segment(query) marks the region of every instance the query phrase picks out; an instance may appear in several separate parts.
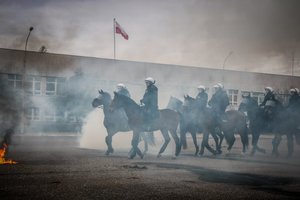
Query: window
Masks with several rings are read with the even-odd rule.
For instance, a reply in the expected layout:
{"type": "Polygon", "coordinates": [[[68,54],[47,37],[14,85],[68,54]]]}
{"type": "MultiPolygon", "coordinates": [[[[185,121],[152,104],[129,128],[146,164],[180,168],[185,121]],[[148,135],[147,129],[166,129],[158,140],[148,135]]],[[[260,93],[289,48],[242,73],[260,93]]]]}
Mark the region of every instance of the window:
{"type": "Polygon", "coordinates": [[[29,120],[40,120],[40,112],[39,108],[35,107],[31,107],[26,110],[26,115],[29,120]]]}
{"type": "Polygon", "coordinates": [[[8,85],[13,88],[16,89],[22,89],[22,75],[12,74],[8,74],[8,85]]]}
{"type": "Polygon", "coordinates": [[[263,101],[264,97],[264,93],[260,92],[252,92],[252,95],[251,96],[259,103],[257,104],[261,104],[263,101]]]}
{"type": "Polygon", "coordinates": [[[229,101],[230,105],[238,105],[238,90],[229,89],[228,92],[229,101]]]}
{"type": "Polygon", "coordinates": [[[49,109],[50,110],[45,110],[44,120],[45,119],[47,121],[55,121],[55,112],[54,111],[49,109]]]}
{"type": "Polygon", "coordinates": [[[65,84],[63,83],[65,83],[65,79],[63,78],[51,77],[47,77],[46,82],[46,95],[59,95],[63,94],[65,84]]]}
{"type": "Polygon", "coordinates": [[[28,90],[27,89],[28,93],[32,94],[33,95],[40,95],[41,93],[41,77],[31,76],[30,76],[27,78],[28,90]]]}

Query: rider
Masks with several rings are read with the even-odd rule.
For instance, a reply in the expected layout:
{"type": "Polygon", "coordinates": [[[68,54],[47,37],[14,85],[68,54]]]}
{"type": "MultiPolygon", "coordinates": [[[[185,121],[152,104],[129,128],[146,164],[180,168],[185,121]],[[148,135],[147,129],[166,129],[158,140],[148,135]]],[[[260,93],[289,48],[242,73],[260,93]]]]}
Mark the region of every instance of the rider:
{"type": "Polygon", "coordinates": [[[200,112],[201,111],[203,111],[206,107],[208,99],[208,95],[207,95],[205,86],[201,85],[199,85],[197,89],[198,89],[198,93],[196,97],[197,102],[198,102],[200,112]]]}
{"type": "Polygon", "coordinates": [[[227,94],[222,84],[221,83],[217,83],[219,84],[214,85],[215,92],[211,98],[208,103],[208,105],[210,105],[214,113],[219,124],[221,123],[225,113],[226,108],[229,104],[229,99],[227,94]]]}
{"type": "Polygon", "coordinates": [[[294,88],[290,89],[290,95],[289,99],[288,108],[289,109],[292,111],[297,111],[299,110],[300,98],[299,93],[297,88],[294,88]]]}
{"type": "Polygon", "coordinates": [[[256,114],[256,110],[252,109],[254,108],[258,108],[258,104],[257,100],[252,97],[251,96],[250,92],[245,92],[242,96],[243,99],[240,105],[239,106],[238,110],[242,112],[247,112],[248,119],[254,119],[256,114]]]}
{"type": "Polygon", "coordinates": [[[146,124],[148,125],[148,129],[153,120],[158,117],[158,89],[155,85],[155,80],[151,77],[149,77],[145,79],[146,88],[145,93],[140,101],[143,106],[144,115],[145,119],[144,119],[146,124]]]}
{"type": "Polygon", "coordinates": [[[262,107],[265,106],[267,101],[270,100],[276,101],[275,98],[274,92],[273,88],[268,86],[269,87],[265,87],[265,96],[263,102],[258,106],[262,107]]]}
{"type": "Polygon", "coordinates": [[[116,87],[117,91],[115,91],[119,94],[124,95],[130,98],[131,97],[129,92],[125,85],[126,84],[120,83],[118,83],[116,87]]]}

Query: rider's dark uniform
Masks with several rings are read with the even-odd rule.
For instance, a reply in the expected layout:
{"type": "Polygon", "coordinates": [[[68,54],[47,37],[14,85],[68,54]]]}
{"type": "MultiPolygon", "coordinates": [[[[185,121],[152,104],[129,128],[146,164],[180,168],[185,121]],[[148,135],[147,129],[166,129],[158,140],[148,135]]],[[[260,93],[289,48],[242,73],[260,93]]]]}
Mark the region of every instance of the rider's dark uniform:
{"type": "Polygon", "coordinates": [[[152,120],[158,117],[158,88],[153,84],[151,84],[147,86],[147,87],[144,95],[140,102],[143,104],[144,104],[143,109],[145,118],[145,122],[148,124],[152,122],[152,120]]]}
{"type": "Polygon", "coordinates": [[[211,107],[215,115],[218,122],[219,123],[221,122],[224,115],[226,109],[229,104],[229,99],[227,94],[225,90],[221,89],[218,89],[216,92],[212,97],[208,103],[211,107]]]}
{"type": "Polygon", "coordinates": [[[273,92],[268,92],[265,96],[263,101],[260,105],[260,107],[265,106],[266,102],[269,100],[271,100],[276,101],[275,96],[273,92]]]}
{"type": "Polygon", "coordinates": [[[200,111],[203,111],[206,107],[208,99],[208,96],[206,92],[204,91],[201,92],[200,91],[196,97],[196,99],[198,103],[198,107],[200,111]]]}

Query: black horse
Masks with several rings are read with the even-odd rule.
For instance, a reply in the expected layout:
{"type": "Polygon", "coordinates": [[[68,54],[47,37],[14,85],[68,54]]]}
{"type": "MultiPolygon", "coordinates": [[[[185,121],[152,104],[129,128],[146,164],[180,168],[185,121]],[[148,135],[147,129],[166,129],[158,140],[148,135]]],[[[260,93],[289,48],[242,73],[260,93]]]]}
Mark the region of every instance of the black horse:
{"type": "MultiPolygon", "coordinates": [[[[180,123],[180,144],[183,149],[187,149],[187,146],[186,135],[188,132],[191,134],[196,151],[195,150],[195,155],[196,157],[199,153],[199,148],[197,140],[197,133],[202,133],[203,131],[199,118],[199,114],[198,110],[194,104],[190,104],[189,98],[192,98],[189,96],[184,96],[184,102],[176,98],[171,96],[168,104],[167,108],[174,110],[180,113],[181,114],[180,123]]],[[[215,141],[217,150],[210,149],[214,154],[221,153],[221,149],[217,147],[221,146],[222,141],[224,137],[222,133],[218,132],[220,134],[216,134],[216,132],[211,133],[215,141]],[[219,144],[219,139],[217,135],[219,135],[220,139],[220,143],[219,144]]]]}
{"type": "Polygon", "coordinates": [[[227,150],[230,151],[235,141],[234,133],[239,133],[243,144],[243,153],[245,153],[248,145],[248,135],[246,121],[245,116],[241,112],[232,110],[228,111],[225,113],[227,121],[222,123],[217,129],[218,124],[214,114],[211,109],[207,107],[203,111],[199,111],[198,101],[190,96],[185,96],[183,104],[180,104],[180,100],[173,97],[170,100],[168,107],[175,109],[180,111],[182,115],[181,120],[180,127],[181,144],[184,146],[186,143],[186,133],[189,132],[191,133],[196,150],[196,155],[199,149],[197,143],[196,137],[196,133],[203,132],[203,139],[202,141],[200,155],[203,155],[205,146],[211,153],[216,154],[221,153],[221,149],[222,143],[224,136],[228,144],[227,150]],[[208,141],[210,133],[214,139],[216,143],[216,150],[211,148],[208,141]],[[220,142],[218,142],[218,137],[220,138],[220,142]]]}
{"type": "MultiPolygon", "coordinates": [[[[105,139],[108,148],[106,152],[106,155],[110,155],[109,154],[114,152],[114,150],[112,146],[112,138],[116,133],[121,132],[127,132],[131,131],[131,130],[128,124],[128,118],[126,115],[125,111],[122,109],[118,109],[112,112],[109,110],[109,106],[112,100],[110,94],[101,90],[99,92],[99,96],[93,100],[92,104],[93,108],[103,106],[104,118],[103,124],[107,131],[107,135],[105,139]]],[[[150,133],[146,134],[142,131],[141,136],[145,143],[144,155],[148,150],[148,142],[150,145],[154,145],[154,139],[153,134],[150,133]]]]}
{"type": "MultiPolygon", "coordinates": [[[[133,131],[132,145],[133,149],[131,153],[130,158],[134,158],[137,153],[140,157],[144,157],[138,147],[138,142],[139,134],[149,128],[145,126],[144,113],[141,107],[131,99],[127,96],[121,95],[115,92],[114,94],[114,98],[111,103],[110,107],[112,111],[113,110],[120,108],[124,109],[128,118],[128,122],[130,127],[133,131]]],[[[159,111],[159,117],[153,121],[151,126],[150,131],[160,130],[163,136],[165,141],[160,150],[158,156],[159,157],[161,156],[170,141],[170,137],[168,132],[170,132],[175,142],[176,146],[175,156],[178,156],[181,150],[178,137],[176,131],[179,124],[180,117],[177,112],[169,109],[163,109],[159,111]]]]}
{"type": "Polygon", "coordinates": [[[299,118],[299,114],[289,109],[284,108],[280,102],[271,100],[267,102],[264,107],[259,107],[256,100],[252,97],[244,98],[239,107],[239,110],[246,112],[249,120],[249,128],[252,134],[252,150],[251,155],[254,155],[256,151],[264,153],[266,152],[265,149],[260,148],[257,144],[260,136],[263,132],[270,132],[274,134],[274,137],[272,143],[273,147],[272,151],[272,155],[279,156],[278,147],[281,141],[282,135],[286,135],[287,137],[288,156],[292,155],[294,150],[293,141],[293,136],[298,133],[299,118]]]}

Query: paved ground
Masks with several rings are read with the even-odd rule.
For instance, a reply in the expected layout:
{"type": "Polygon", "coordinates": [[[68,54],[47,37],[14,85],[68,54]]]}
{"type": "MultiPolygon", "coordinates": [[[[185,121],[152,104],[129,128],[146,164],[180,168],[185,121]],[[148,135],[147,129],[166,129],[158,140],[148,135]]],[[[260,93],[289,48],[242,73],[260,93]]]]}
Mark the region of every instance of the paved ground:
{"type": "Polygon", "coordinates": [[[285,158],[285,140],[281,146],[282,158],[272,158],[269,153],[271,148],[271,137],[265,137],[260,141],[261,145],[267,148],[268,154],[264,155],[258,154],[254,157],[240,155],[240,141],[238,140],[230,154],[213,157],[207,151],[204,157],[193,157],[193,146],[189,144],[189,149],[182,151],[181,156],[174,160],[170,154],[158,159],[153,155],[148,155],[142,160],[138,158],[131,160],[127,160],[127,152],[117,151],[111,156],[105,156],[103,151],[79,148],[75,137],[47,136],[33,137],[29,136],[25,137],[15,136],[7,157],[19,162],[15,165],[0,165],[0,199],[113,199],[246,199],[295,199],[300,196],[300,146],[296,146],[295,158],[289,159],[285,158]]]}

